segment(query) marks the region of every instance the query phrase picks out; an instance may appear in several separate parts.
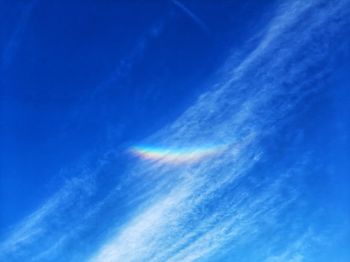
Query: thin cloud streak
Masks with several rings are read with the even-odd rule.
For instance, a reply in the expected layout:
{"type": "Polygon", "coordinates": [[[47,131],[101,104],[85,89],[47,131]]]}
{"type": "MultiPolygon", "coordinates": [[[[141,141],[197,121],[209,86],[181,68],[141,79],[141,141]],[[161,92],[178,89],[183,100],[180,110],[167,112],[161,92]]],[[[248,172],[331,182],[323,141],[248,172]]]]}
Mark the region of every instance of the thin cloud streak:
{"type": "Polygon", "coordinates": [[[181,2],[176,0],[172,0],[172,3],[176,6],[184,13],[189,17],[203,30],[208,33],[209,31],[209,29],[205,23],[195,14],[182,3],[181,2]]]}
{"type": "Polygon", "coordinates": [[[4,70],[6,68],[12,63],[13,59],[18,48],[22,40],[22,36],[24,32],[31,15],[34,8],[38,1],[39,0],[34,0],[31,2],[25,7],[18,23],[2,53],[2,56],[0,69],[4,70]]]}
{"type": "Polygon", "coordinates": [[[154,24],[144,32],[141,36],[137,41],[135,46],[131,49],[127,56],[123,58],[120,62],[118,62],[111,74],[103,81],[100,84],[97,88],[97,91],[100,91],[102,89],[110,87],[114,84],[115,85],[117,81],[124,77],[128,75],[134,64],[141,59],[143,55],[146,50],[152,43],[154,41],[162,34],[166,26],[164,21],[158,22],[154,24]]]}

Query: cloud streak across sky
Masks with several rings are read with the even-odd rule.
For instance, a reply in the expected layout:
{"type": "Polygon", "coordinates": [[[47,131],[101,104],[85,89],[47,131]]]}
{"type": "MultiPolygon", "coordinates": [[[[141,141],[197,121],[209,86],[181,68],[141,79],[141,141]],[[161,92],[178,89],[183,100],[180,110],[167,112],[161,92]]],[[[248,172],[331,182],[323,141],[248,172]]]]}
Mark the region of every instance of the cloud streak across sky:
{"type": "MultiPolygon", "coordinates": [[[[179,161],[173,165],[159,161],[146,161],[142,159],[133,159],[134,165],[124,173],[125,180],[116,185],[100,199],[93,199],[96,190],[95,178],[97,171],[90,171],[61,190],[37,211],[17,226],[1,246],[1,254],[14,262],[26,257],[28,261],[49,261],[66,257],[66,261],[108,262],[113,261],[208,261],[215,258],[218,252],[233,252],[238,247],[257,238],[275,222],[280,225],[289,221],[277,222],[285,209],[293,204],[300,194],[296,188],[291,189],[289,185],[291,178],[302,172],[307,164],[301,155],[301,160],[276,170],[269,170],[269,176],[263,178],[257,175],[255,168],[265,156],[264,141],[279,131],[300,101],[311,93],[317,91],[315,85],[327,75],[327,68],[318,69],[317,73],[305,77],[305,72],[326,61],[327,57],[325,50],[308,50],[308,56],[304,53],[315,39],[322,38],[325,42],[342,27],[348,5],[347,1],[292,1],[277,8],[276,14],[265,29],[256,47],[235,67],[229,58],[225,65],[225,71],[211,88],[205,93],[176,120],[144,140],[142,144],[153,145],[159,148],[201,148],[209,142],[215,145],[226,145],[220,154],[210,154],[201,161],[186,163],[179,161]],[[134,210],[121,220],[115,219],[118,212],[112,209],[122,200],[134,210]],[[102,210],[110,210],[109,218],[98,223],[102,210]],[[78,238],[83,242],[76,251],[69,248],[78,238]],[[123,191],[131,184],[136,185],[131,194],[123,191]],[[105,229],[102,233],[96,230],[96,223],[105,229]],[[82,236],[87,236],[85,243],[82,236]]],[[[314,236],[308,231],[300,238],[295,237],[295,245],[279,254],[267,253],[262,257],[262,261],[303,261],[304,251],[301,244],[314,236]]],[[[163,149],[162,158],[171,158],[172,154],[163,149]]]]}
{"type": "Polygon", "coordinates": [[[192,19],[203,31],[208,32],[209,32],[209,30],[206,24],[195,14],[190,10],[182,3],[181,2],[176,0],[172,0],[172,3],[185,13],[188,17],[192,19]]]}
{"type": "Polygon", "coordinates": [[[1,65],[1,69],[4,69],[11,64],[12,61],[19,45],[22,39],[22,36],[32,13],[33,8],[34,8],[38,1],[37,0],[33,0],[25,6],[24,6],[22,14],[18,23],[10,37],[2,53],[1,65]]]}

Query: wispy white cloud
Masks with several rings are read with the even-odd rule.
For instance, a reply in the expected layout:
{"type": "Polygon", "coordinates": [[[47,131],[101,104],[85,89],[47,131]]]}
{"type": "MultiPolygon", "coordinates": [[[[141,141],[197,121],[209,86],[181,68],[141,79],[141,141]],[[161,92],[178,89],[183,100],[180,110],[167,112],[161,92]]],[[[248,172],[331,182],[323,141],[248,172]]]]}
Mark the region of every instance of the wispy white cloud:
{"type": "MultiPolygon", "coordinates": [[[[26,253],[27,248],[37,244],[38,242],[43,246],[50,244],[50,248],[55,244],[56,240],[60,240],[62,231],[58,232],[52,228],[61,226],[65,227],[68,223],[66,223],[68,218],[75,214],[77,205],[81,204],[93,191],[93,184],[90,176],[85,176],[82,178],[75,178],[67,182],[65,186],[49,199],[37,210],[12,229],[12,232],[8,238],[0,244],[0,258],[14,259],[22,253],[26,253]],[[53,241],[50,243],[45,243],[45,241],[53,241]]],[[[48,251],[39,249],[40,250],[31,250],[30,253],[34,251],[37,254],[48,251]]],[[[68,222],[72,223],[73,221],[68,222]]]]}
{"type": "Polygon", "coordinates": [[[315,238],[316,234],[310,229],[309,229],[304,232],[291,243],[289,243],[287,248],[279,253],[277,254],[271,255],[264,261],[269,262],[280,262],[284,261],[289,262],[300,262],[305,261],[305,256],[309,247],[312,246],[313,242],[315,242],[315,238]]]}
{"type": "MultiPolygon", "coordinates": [[[[235,237],[239,237],[258,225],[259,220],[266,219],[274,213],[279,211],[292,198],[284,199],[283,203],[278,203],[280,185],[265,190],[262,196],[247,192],[245,198],[226,201],[216,196],[223,194],[240,177],[249,173],[251,167],[259,158],[257,157],[262,150],[260,140],[264,135],[273,133],[277,127],[275,123],[287,114],[305,93],[301,90],[318,79],[319,75],[311,75],[305,84],[303,74],[311,65],[323,59],[322,55],[316,53],[297,62],[297,66],[290,66],[294,59],[298,58],[300,50],[313,40],[313,32],[324,29],[332,18],[339,15],[342,4],[322,8],[317,1],[307,2],[297,1],[281,7],[281,12],[271,23],[259,45],[239,66],[232,71],[232,78],[218,84],[216,89],[205,94],[173,124],[154,135],[148,140],[170,144],[200,144],[205,141],[228,142],[234,144],[244,137],[251,137],[234,157],[229,153],[184,170],[189,176],[184,178],[184,182],[176,186],[166,195],[160,195],[150,207],[136,215],[133,220],[122,227],[115,237],[108,241],[90,261],[195,261],[210,254],[235,237]],[[205,205],[209,202],[217,206],[212,210],[205,205]],[[204,215],[197,209],[204,208],[208,214],[204,215]],[[294,42],[289,42],[296,37],[299,39],[294,42]],[[306,23],[300,19],[307,19],[306,23]]],[[[147,172],[151,174],[160,171],[156,168],[147,172]]]]}
{"type": "MultiPolygon", "coordinates": [[[[115,237],[111,238],[91,260],[95,262],[104,261],[194,261],[209,255],[229,241],[258,226],[259,220],[266,219],[275,212],[279,212],[291,198],[278,202],[281,197],[278,193],[282,186],[278,183],[265,189],[262,196],[243,191],[244,198],[226,201],[221,197],[237,179],[248,174],[261,152],[260,139],[267,135],[271,135],[278,127],[275,123],[283,118],[306,93],[301,90],[320,78],[326,72],[321,70],[318,74],[312,75],[305,82],[304,71],[322,60],[325,56],[316,52],[295,62],[296,66],[290,66],[294,59],[299,59],[300,51],[313,40],[313,32],[323,30],[325,26],[334,34],[336,30],[327,25],[332,17],[342,15],[340,10],[344,2],[325,8],[316,1],[305,2],[297,1],[281,7],[281,12],[271,23],[258,46],[238,67],[232,70],[232,76],[217,85],[217,89],[206,93],[173,124],[148,139],[151,141],[171,145],[200,144],[207,140],[222,143],[229,142],[236,146],[242,138],[247,141],[233,157],[234,146],[224,155],[182,170],[185,174],[182,182],[173,187],[168,194],[160,194],[158,198],[119,230],[115,237]],[[213,208],[207,206],[208,201],[217,207],[213,208]],[[198,210],[205,209],[205,215],[198,210]],[[243,202],[242,207],[236,204],[243,202]],[[290,42],[297,37],[296,42],[290,42]]],[[[148,170],[149,174],[162,172],[153,166],[148,170]]],[[[166,170],[165,178],[174,176],[177,172],[166,170]]]]}

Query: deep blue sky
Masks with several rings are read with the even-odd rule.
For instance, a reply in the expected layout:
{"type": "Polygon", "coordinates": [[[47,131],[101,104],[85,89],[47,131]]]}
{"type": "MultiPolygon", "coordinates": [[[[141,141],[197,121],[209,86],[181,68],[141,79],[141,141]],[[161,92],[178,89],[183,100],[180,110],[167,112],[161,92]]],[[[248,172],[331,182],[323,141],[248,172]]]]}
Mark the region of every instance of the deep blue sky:
{"type": "MultiPolygon", "coordinates": [[[[109,243],[125,250],[143,247],[144,257],[133,257],[138,261],[151,261],[151,254],[161,254],[166,248],[146,245],[129,230],[135,221],[145,219],[142,229],[148,243],[162,243],[163,235],[175,243],[191,234],[211,233],[211,227],[227,230],[225,237],[216,236],[218,246],[207,252],[191,245],[203,239],[197,235],[162,257],[153,257],[154,261],[192,261],[190,255],[200,254],[199,261],[347,261],[350,257],[345,245],[349,238],[349,147],[350,78],[349,19],[350,7],[348,1],[288,1],[284,6],[275,1],[141,1],[19,1],[1,0],[0,5],[0,55],[1,115],[0,240],[5,243],[0,250],[9,261],[77,261],[106,259],[105,247],[109,243]],[[145,144],[165,151],[180,147],[187,152],[192,148],[218,144],[227,146],[220,160],[206,158],[189,166],[149,162],[130,155],[128,149],[145,144]],[[174,204],[163,211],[163,201],[173,198],[172,191],[187,191],[187,174],[206,178],[208,189],[228,174],[234,177],[236,171],[244,174],[229,183],[224,178],[212,197],[200,189],[194,189],[189,195],[203,195],[203,202],[190,206],[186,193],[182,203],[180,192],[174,204]],[[156,218],[158,208],[165,213],[163,222],[170,227],[175,220],[184,231],[165,231],[151,224],[150,229],[146,227],[148,221],[156,218]],[[234,210],[243,215],[235,222],[247,226],[257,235],[248,235],[243,227],[238,230],[239,242],[231,234],[237,229],[227,229],[227,219],[235,216],[234,210]],[[192,225],[198,225],[213,214],[218,214],[218,223],[208,222],[206,229],[195,230],[192,225]],[[181,211],[181,217],[165,220],[182,205],[199,215],[193,216],[181,211]],[[135,237],[135,246],[124,244],[123,236],[135,237]],[[55,251],[43,253],[39,247],[44,242],[55,251]],[[51,233],[50,237],[34,231],[39,229],[51,233]],[[31,225],[30,218],[42,213],[31,225]],[[19,238],[23,235],[28,236],[28,243],[19,238]],[[156,214],[146,221],[148,212],[156,214]],[[157,185],[168,192],[156,191],[157,185]],[[232,157],[236,149],[242,155],[232,157]],[[240,202],[240,194],[249,196],[240,202]],[[244,214],[252,209],[257,213],[247,213],[247,221],[244,214]],[[270,221],[265,213],[272,212],[270,221]],[[74,232],[67,237],[66,230],[74,232]],[[248,217],[258,217],[253,222],[248,217]],[[327,247],[326,242],[336,243],[327,247]]],[[[115,261],[122,261],[123,254],[114,254],[115,261]]]]}

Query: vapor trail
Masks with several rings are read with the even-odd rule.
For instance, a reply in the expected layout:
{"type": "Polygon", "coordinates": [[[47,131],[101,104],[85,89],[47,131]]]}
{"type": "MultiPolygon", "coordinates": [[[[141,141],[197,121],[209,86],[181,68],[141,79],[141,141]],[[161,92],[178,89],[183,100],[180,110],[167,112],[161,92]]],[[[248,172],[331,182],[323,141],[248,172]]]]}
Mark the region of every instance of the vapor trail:
{"type": "Polygon", "coordinates": [[[204,31],[209,32],[209,29],[203,21],[189,9],[186,6],[180,2],[176,0],[172,0],[172,3],[178,7],[180,9],[193,20],[196,24],[200,26],[204,31]]]}

